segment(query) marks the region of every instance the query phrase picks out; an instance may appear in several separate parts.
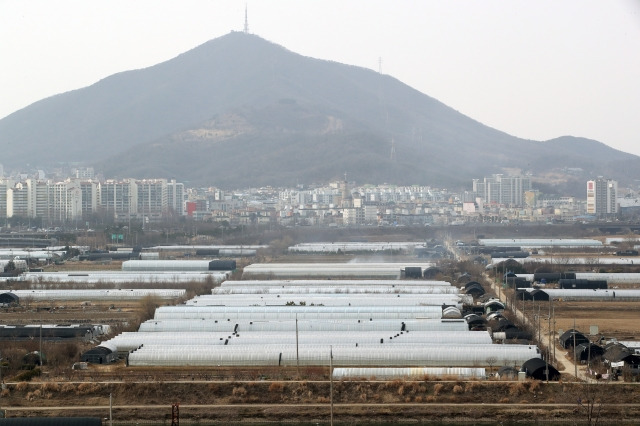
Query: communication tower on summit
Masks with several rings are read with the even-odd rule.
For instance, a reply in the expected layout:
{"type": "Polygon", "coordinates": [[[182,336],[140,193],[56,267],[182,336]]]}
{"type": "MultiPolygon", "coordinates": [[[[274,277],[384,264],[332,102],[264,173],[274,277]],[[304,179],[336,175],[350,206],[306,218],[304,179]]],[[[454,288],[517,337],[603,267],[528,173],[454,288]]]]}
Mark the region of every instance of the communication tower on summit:
{"type": "Polygon", "coordinates": [[[243,32],[246,34],[250,33],[249,32],[248,19],[247,6],[245,3],[245,17],[244,28],[243,32]]]}
{"type": "Polygon", "coordinates": [[[390,160],[393,161],[396,159],[396,154],[395,141],[392,137],[391,144],[391,149],[390,156],[390,160]]]}

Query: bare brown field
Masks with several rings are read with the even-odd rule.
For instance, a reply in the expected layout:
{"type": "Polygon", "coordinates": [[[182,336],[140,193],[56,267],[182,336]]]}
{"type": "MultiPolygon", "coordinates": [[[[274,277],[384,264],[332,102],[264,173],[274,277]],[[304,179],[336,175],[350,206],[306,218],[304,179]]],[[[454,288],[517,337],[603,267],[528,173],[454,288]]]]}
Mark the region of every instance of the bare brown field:
{"type": "Polygon", "coordinates": [[[629,340],[640,339],[640,302],[620,302],[564,301],[554,301],[556,324],[556,329],[567,330],[574,327],[574,319],[576,329],[588,334],[591,325],[597,325],[599,329],[599,334],[609,337],[623,338],[629,340]]]}
{"type": "MultiPolygon", "coordinates": [[[[166,421],[172,403],[181,403],[181,421],[296,421],[327,418],[330,408],[331,394],[329,381],[271,381],[157,382],[94,383],[54,382],[10,383],[2,397],[3,406],[11,417],[38,413],[42,415],[81,414],[104,415],[108,410],[110,393],[113,397],[114,419],[137,419],[166,421]]],[[[465,382],[461,381],[437,382],[426,380],[407,380],[381,381],[354,380],[333,382],[333,397],[336,419],[343,421],[390,421],[465,420],[484,421],[520,420],[525,412],[534,416],[538,421],[560,419],[566,415],[578,422],[586,420],[585,408],[576,401],[595,400],[603,415],[620,420],[634,421],[638,419],[640,409],[635,402],[640,394],[640,386],[625,384],[600,384],[589,387],[583,384],[565,383],[478,381],[465,382]]]]}

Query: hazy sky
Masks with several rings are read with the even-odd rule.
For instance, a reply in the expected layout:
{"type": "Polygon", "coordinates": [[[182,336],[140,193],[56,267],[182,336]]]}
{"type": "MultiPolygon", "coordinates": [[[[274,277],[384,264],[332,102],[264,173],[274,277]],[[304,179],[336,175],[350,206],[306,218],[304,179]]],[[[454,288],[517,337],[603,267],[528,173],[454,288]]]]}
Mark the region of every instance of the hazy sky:
{"type": "MultiPolygon", "coordinates": [[[[382,57],[382,71],[489,126],[523,138],[545,140],[564,135],[581,136],[596,139],[618,149],[640,155],[640,0],[440,0],[247,0],[250,32],[304,55],[378,70],[382,57]]],[[[116,72],[147,67],[174,57],[209,40],[243,28],[245,2],[228,0],[76,0],[0,0],[0,118],[43,98],[89,85],[116,72]]]]}

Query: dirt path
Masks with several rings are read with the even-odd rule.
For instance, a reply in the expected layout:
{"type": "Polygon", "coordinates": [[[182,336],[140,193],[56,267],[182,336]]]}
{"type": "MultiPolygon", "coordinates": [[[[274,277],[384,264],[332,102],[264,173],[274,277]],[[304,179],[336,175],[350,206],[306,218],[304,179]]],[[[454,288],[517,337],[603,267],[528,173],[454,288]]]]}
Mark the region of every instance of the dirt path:
{"type": "MultiPolygon", "coordinates": [[[[561,372],[575,376],[576,370],[578,380],[588,381],[591,380],[587,376],[583,368],[578,364],[576,364],[562,355],[565,353],[565,349],[556,347],[554,351],[554,345],[557,345],[557,341],[550,337],[553,330],[549,330],[548,324],[544,321],[540,321],[540,343],[544,342],[548,345],[547,341],[552,343],[549,349],[552,358],[555,351],[556,355],[555,361],[557,365],[557,369],[561,372]]],[[[521,311],[515,303],[510,309],[521,323],[526,325],[533,330],[537,330],[537,326],[532,324],[532,320],[521,311]]],[[[494,282],[489,276],[485,274],[485,279],[491,283],[491,288],[495,295],[499,295],[500,300],[507,305],[507,299],[506,295],[501,289],[499,285],[494,282]]],[[[547,353],[543,357],[547,359],[547,353]]]]}

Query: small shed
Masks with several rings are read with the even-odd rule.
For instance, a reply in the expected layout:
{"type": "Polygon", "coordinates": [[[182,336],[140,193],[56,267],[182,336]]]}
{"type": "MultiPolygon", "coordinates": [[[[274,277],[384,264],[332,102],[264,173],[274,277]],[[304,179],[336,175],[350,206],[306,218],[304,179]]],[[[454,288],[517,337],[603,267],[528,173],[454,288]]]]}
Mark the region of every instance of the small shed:
{"type": "Polygon", "coordinates": [[[489,313],[499,311],[504,311],[505,307],[504,303],[496,299],[492,299],[484,303],[484,305],[485,313],[489,313]]]}
{"type": "MultiPolygon", "coordinates": [[[[548,293],[547,293],[543,290],[538,289],[528,293],[531,298],[530,300],[543,301],[549,301],[550,297],[548,293]]],[[[529,300],[526,298],[525,296],[525,300],[529,300]]]]}
{"type": "Polygon", "coordinates": [[[8,292],[4,293],[0,293],[0,305],[4,305],[19,304],[19,298],[16,294],[8,292]]]}
{"type": "Polygon", "coordinates": [[[525,372],[528,377],[538,380],[547,380],[556,381],[560,379],[560,374],[557,369],[550,365],[545,361],[540,358],[532,358],[525,362],[522,366],[520,371],[525,372]]]}
{"type": "Polygon", "coordinates": [[[432,279],[436,277],[437,275],[442,273],[441,269],[435,266],[431,266],[431,267],[426,268],[423,273],[423,277],[427,279],[432,279]]]}
{"type": "Polygon", "coordinates": [[[568,349],[574,347],[574,342],[576,347],[583,343],[590,343],[590,341],[585,335],[578,331],[573,329],[569,329],[562,334],[559,338],[559,342],[564,349],[568,349]]]}
{"type": "Polygon", "coordinates": [[[405,267],[404,270],[404,274],[405,278],[421,278],[422,276],[422,268],[418,266],[419,267],[405,267]]]}
{"type": "Polygon", "coordinates": [[[442,318],[447,319],[458,319],[462,318],[461,312],[457,307],[451,306],[447,306],[449,307],[443,308],[442,317],[442,318]]]}
{"type": "Polygon", "coordinates": [[[634,354],[634,350],[630,349],[624,345],[617,343],[612,343],[607,345],[602,349],[604,349],[603,358],[611,363],[619,362],[623,360],[627,357],[634,354]]]}
{"type": "Polygon", "coordinates": [[[488,322],[485,319],[480,316],[476,314],[469,314],[464,317],[466,321],[470,328],[474,327],[483,326],[488,322]]]}
{"type": "Polygon", "coordinates": [[[81,356],[81,362],[86,362],[96,364],[107,364],[116,361],[117,357],[117,353],[115,353],[110,349],[102,346],[98,346],[85,352],[81,356]]]}
{"type": "Polygon", "coordinates": [[[517,378],[518,376],[518,370],[514,367],[508,366],[504,366],[499,368],[496,374],[497,377],[504,380],[512,380],[517,378]]]}
{"type": "Polygon", "coordinates": [[[513,322],[503,317],[491,322],[491,326],[492,330],[497,331],[505,331],[509,329],[517,329],[517,327],[513,322]]]}
{"type": "Polygon", "coordinates": [[[479,297],[485,294],[485,291],[481,284],[477,282],[473,281],[468,283],[465,286],[465,293],[475,298],[479,297]]]}
{"type": "Polygon", "coordinates": [[[576,358],[582,361],[587,362],[590,360],[595,360],[602,357],[605,351],[602,347],[596,344],[592,343],[582,343],[577,345],[575,350],[576,354],[576,358]]]}

